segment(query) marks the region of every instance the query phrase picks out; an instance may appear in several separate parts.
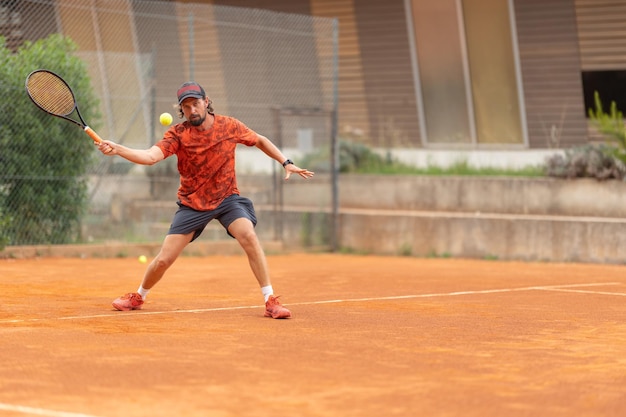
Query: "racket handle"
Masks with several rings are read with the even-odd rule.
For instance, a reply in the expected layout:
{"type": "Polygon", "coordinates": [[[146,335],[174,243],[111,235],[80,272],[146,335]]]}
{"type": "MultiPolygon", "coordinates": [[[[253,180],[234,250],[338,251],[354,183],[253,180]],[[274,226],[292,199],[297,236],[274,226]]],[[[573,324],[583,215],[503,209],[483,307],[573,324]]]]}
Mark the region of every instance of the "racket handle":
{"type": "Polygon", "coordinates": [[[92,138],[94,142],[99,143],[97,144],[104,142],[94,130],[87,126],[85,126],[84,129],[85,132],[92,138]]]}

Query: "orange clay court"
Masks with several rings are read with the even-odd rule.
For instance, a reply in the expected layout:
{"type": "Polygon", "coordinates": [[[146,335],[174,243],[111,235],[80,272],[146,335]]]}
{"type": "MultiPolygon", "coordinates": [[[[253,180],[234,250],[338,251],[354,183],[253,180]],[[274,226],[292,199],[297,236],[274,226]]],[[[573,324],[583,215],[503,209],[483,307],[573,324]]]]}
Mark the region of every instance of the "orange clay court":
{"type": "Polygon", "coordinates": [[[145,267],[134,258],[97,259],[57,258],[0,260],[0,416],[106,417],[129,416],[272,416],[373,416],[623,416],[626,411],[626,266],[562,264],[319,254],[269,255],[274,287],[293,314],[292,320],[274,320],[263,317],[262,297],[244,256],[181,257],[149,295],[142,311],[118,312],[109,303],[122,293],[136,290],[145,267]]]}

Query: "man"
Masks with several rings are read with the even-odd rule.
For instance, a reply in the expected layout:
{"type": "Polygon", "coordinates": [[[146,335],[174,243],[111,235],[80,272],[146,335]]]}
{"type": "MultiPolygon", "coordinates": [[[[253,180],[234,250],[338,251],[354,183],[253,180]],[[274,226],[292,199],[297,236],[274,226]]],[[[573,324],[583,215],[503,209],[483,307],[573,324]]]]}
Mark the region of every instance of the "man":
{"type": "Polygon", "coordinates": [[[178,192],[178,209],[158,254],[148,267],[136,293],[128,293],[113,301],[113,307],[122,311],[141,309],[147,295],[189,243],[196,239],[211,220],[216,219],[220,222],[230,236],[236,239],[246,253],[252,271],[260,286],[266,305],[265,316],[278,319],[291,317],[290,311],[283,306],[274,294],[265,255],[255,232],[256,218],[253,206],[250,200],[239,195],[235,172],[235,149],[238,144],[257,147],[271,158],[281,163],[286,172],[285,181],[294,173],[306,179],[312,177],[314,173],[296,166],[266,137],[253,131],[235,118],[215,114],[210,100],[197,82],[185,82],[177,92],[180,118],[184,117],[187,121],[171,126],[158,143],[146,150],[132,149],[110,141],[104,141],[98,146],[100,151],[106,155],[117,155],[137,164],[152,165],[172,155],[177,155],[180,184],[178,192]]]}

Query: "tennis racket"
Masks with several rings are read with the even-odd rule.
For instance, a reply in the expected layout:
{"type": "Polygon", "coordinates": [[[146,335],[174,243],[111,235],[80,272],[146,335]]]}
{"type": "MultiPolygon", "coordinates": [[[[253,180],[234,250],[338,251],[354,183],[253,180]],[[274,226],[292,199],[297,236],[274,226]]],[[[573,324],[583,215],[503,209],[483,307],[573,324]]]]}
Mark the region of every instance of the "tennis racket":
{"type": "Polygon", "coordinates": [[[38,107],[49,114],[69,121],[81,127],[91,138],[94,142],[100,144],[102,140],[95,131],[86,125],[78,109],[74,94],[69,85],[58,75],[48,70],[40,69],[32,72],[27,76],[25,85],[28,96],[33,102],[38,107]],[[74,111],[79,119],[69,117],[74,111]]]}

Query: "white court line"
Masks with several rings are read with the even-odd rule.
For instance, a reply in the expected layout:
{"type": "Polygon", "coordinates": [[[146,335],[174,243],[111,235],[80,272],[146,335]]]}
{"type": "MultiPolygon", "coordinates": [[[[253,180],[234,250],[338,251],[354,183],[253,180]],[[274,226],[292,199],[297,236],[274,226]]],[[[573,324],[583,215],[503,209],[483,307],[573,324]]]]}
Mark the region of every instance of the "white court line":
{"type": "Polygon", "coordinates": [[[13,405],[4,403],[0,403],[0,410],[23,413],[23,414],[36,415],[51,417],[98,417],[93,415],[49,410],[45,409],[29,407],[17,405],[13,405]]]}
{"type": "Polygon", "coordinates": [[[40,318],[19,319],[7,320],[0,320],[0,324],[7,323],[37,322],[41,321],[64,320],[73,320],[84,319],[103,318],[114,317],[118,318],[127,317],[131,317],[141,315],[157,315],[183,313],[200,313],[220,311],[232,311],[242,309],[254,309],[265,307],[261,305],[255,305],[253,306],[243,306],[225,307],[201,309],[181,310],[153,311],[142,311],[122,312],[118,311],[107,314],[90,315],[82,316],[48,317],[40,318]]]}
{"type": "Polygon", "coordinates": [[[577,293],[590,294],[606,295],[619,296],[626,296],[626,293],[607,292],[603,291],[599,291],[579,290],[559,288],[538,288],[538,290],[550,291],[563,292],[577,293]]]}
{"type": "Polygon", "coordinates": [[[512,288],[485,290],[463,291],[459,292],[422,294],[415,295],[395,296],[379,297],[352,299],[344,299],[320,301],[296,303],[284,304],[287,305],[308,305],[353,302],[374,301],[395,300],[404,299],[427,298],[453,296],[470,295],[499,293],[525,291],[536,290],[547,290],[571,287],[600,286],[613,285],[619,285],[622,283],[614,282],[609,282],[605,283],[568,284],[563,285],[547,286],[537,286],[516,288],[512,288]]]}
{"type": "MultiPolygon", "coordinates": [[[[285,304],[285,306],[306,305],[314,305],[338,303],[398,300],[407,299],[430,298],[499,293],[529,291],[534,290],[557,291],[567,291],[566,288],[601,286],[621,285],[621,282],[606,282],[602,283],[567,284],[548,286],[535,286],[515,288],[509,288],[486,290],[463,291],[455,292],[406,295],[399,296],[373,297],[349,299],[342,299],[302,302],[285,304]]],[[[34,322],[58,320],[73,320],[116,317],[114,318],[128,317],[132,317],[140,315],[156,315],[186,313],[201,313],[221,311],[231,311],[243,309],[254,309],[265,307],[261,305],[253,305],[251,306],[242,306],[199,309],[180,310],[117,312],[106,314],[79,316],[53,317],[4,320],[0,320],[0,324],[34,322]]],[[[609,295],[625,295],[620,293],[607,293],[609,295]]],[[[589,292],[599,294],[602,292],[589,292]]]]}

